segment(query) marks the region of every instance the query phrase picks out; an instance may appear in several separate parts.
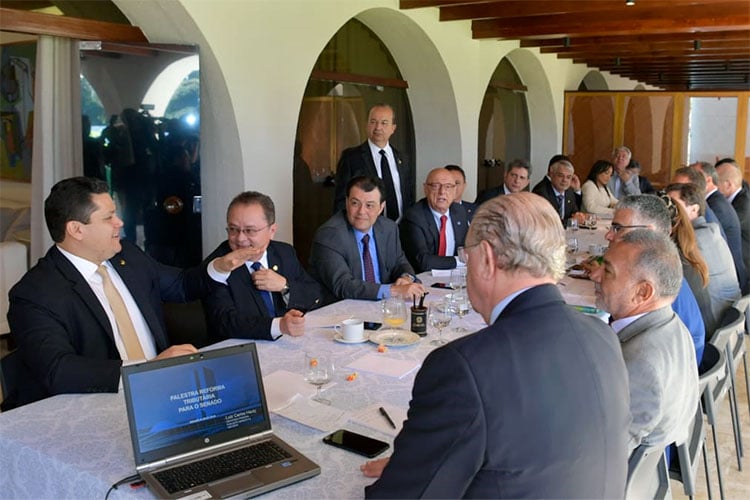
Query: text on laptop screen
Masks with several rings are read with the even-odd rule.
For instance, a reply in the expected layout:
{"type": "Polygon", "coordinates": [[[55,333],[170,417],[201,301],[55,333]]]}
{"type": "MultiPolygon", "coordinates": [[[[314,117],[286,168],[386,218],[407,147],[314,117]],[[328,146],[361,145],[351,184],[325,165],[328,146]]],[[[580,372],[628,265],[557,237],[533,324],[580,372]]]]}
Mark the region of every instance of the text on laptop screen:
{"type": "Polygon", "coordinates": [[[254,426],[265,421],[260,391],[251,352],[242,352],[232,355],[214,359],[202,359],[195,362],[168,367],[156,371],[133,373],[128,377],[132,396],[133,416],[137,431],[140,452],[144,453],[176,444],[186,440],[203,437],[206,444],[210,442],[210,436],[226,430],[254,426]]]}

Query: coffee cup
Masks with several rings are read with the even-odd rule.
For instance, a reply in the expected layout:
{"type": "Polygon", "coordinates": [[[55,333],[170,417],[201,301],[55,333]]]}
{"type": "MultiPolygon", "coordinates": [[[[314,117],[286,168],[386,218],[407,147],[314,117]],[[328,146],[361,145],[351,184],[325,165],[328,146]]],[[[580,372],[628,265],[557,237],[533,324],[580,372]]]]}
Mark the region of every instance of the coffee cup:
{"type": "Polygon", "coordinates": [[[364,339],[364,321],[361,319],[351,318],[343,321],[338,325],[335,325],[335,330],[340,334],[342,339],[346,341],[360,341],[364,339]]]}

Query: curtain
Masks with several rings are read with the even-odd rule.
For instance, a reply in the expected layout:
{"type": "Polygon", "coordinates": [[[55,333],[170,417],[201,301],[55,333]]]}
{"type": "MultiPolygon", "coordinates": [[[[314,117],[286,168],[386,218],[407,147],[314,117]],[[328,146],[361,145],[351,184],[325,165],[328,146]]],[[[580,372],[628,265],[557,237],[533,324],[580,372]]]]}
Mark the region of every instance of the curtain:
{"type": "Polygon", "coordinates": [[[30,266],[34,265],[53,243],[46,228],[44,217],[44,200],[55,183],[65,178],[82,174],[82,141],[80,87],[80,64],[78,40],[43,35],[38,38],[36,60],[32,168],[31,231],[30,266]]]}

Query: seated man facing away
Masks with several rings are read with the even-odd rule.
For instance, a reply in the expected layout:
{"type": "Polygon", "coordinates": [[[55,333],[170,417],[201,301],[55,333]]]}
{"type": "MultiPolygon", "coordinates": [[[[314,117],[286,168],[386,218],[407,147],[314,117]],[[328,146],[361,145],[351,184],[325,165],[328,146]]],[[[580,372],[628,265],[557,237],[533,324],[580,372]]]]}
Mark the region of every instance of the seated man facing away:
{"type": "Polygon", "coordinates": [[[460,264],[457,255],[458,247],[463,246],[469,224],[467,214],[463,206],[453,202],[456,188],[451,172],[444,168],[436,168],[429,173],[424,184],[425,197],[407,211],[400,224],[401,238],[405,254],[418,273],[435,269],[454,269],[460,264]]]}
{"type": "Polygon", "coordinates": [[[629,431],[629,451],[642,444],[649,446],[665,446],[685,439],[688,424],[694,416],[698,399],[698,374],[694,348],[689,333],[683,323],[670,307],[680,288],[682,279],[682,267],[678,251],[673,242],[664,234],[648,229],[634,229],[612,243],[604,256],[603,265],[595,269],[591,276],[595,284],[597,306],[609,312],[613,321],[611,325],[620,341],[629,379],[631,413],[633,418],[629,431]]]}
{"type": "Polygon", "coordinates": [[[396,294],[407,296],[420,296],[424,294],[424,286],[416,281],[414,271],[403,253],[396,223],[385,217],[380,217],[385,205],[383,183],[379,178],[360,176],[350,180],[347,186],[345,209],[335,214],[317,230],[313,240],[309,266],[311,275],[327,289],[328,301],[344,299],[361,299],[376,300],[396,294]]]}
{"type": "MultiPolygon", "coordinates": [[[[67,393],[117,392],[122,362],[175,356],[196,352],[195,347],[188,344],[171,346],[165,329],[162,302],[185,302],[197,299],[211,291],[211,282],[204,266],[185,271],[160,264],[131,243],[121,240],[120,233],[123,223],[116,213],[107,183],[94,178],[76,177],[63,180],[53,186],[44,206],[46,223],[55,246],[10,290],[8,320],[24,366],[29,373],[20,378],[17,406],[53,395],[67,393]]],[[[240,250],[208,263],[215,271],[228,272],[243,263],[248,252],[240,250]]]]}
{"type": "Polygon", "coordinates": [[[627,465],[627,431],[630,421],[626,370],[616,336],[606,324],[568,307],[555,284],[565,272],[565,237],[556,212],[547,202],[532,193],[520,193],[488,199],[476,212],[467,237],[467,288],[472,304],[490,326],[430,352],[416,377],[408,417],[394,443],[393,456],[362,465],[364,475],[381,478],[364,491],[369,498],[619,498],[624,494],[627,465]]]}
{"type": "Polygon", "coordinates": [[[274,202],[266,195],[252,190],[238,195],[231,202],[227,210],[227,239],[206,259],[210,261],[237,249],[246,249],[252,253],[245,264],[229,273],[211,277],[227,285],[215,285],[212,293],[203,299],[210,339],[212,343],[228,338],[241,338],[275,340],[283,334],[295,336],[303,335],[305,323],[304,313],[322,302],[322,291],[320,286],[304,269],[291,245],[273,240],[276,230],[274,202]]]}

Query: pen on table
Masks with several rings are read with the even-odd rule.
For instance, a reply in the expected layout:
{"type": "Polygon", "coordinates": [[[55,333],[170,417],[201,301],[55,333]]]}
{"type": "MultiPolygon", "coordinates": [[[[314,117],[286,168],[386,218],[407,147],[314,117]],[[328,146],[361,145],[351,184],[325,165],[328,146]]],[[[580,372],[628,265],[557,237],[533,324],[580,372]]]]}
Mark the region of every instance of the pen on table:
{"type": "Polygon", "coordinates": [[[397,429],[397,427],[387,412],[383,407],[380,407],[379,410],[380,414],[385,418],[393,429],[397,429]]]}

